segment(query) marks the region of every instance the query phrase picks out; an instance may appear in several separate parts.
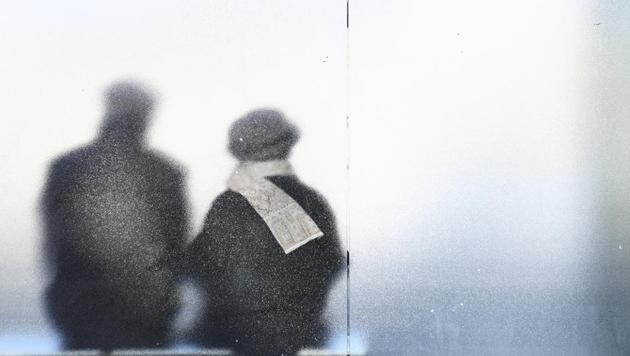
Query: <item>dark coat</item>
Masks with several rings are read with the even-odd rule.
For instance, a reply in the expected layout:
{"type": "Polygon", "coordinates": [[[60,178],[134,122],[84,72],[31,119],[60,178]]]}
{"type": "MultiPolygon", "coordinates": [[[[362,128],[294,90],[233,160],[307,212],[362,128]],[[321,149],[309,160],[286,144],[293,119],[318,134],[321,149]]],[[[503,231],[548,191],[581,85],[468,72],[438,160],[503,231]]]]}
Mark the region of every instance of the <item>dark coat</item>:
{"type": "Polygon", "coordinates": [[[186,207],[182,173],[168,161],[140,146],[106,139],[100,139],[91,144],[58,158],[51,166],[42,202],[44,216],[45,250],[52,278],[46,292],[46,300],[49,314],[60,332],[66,349],[88,349],[143,348],[161,346],[164,342],[177,305],[176,292],[177,262],[183,253],[187,223],[186,207]]]}
{"type": "Polygon", "coordinates": [[[325,235],[286,255],[262,219],[242,195],[229,190],[221,194],[214,202],[206,218],[202,231],[188,249],[192,275],[197,279],[207,293],[207,306],[199,328],[200,341],[208,346],[230,347],[247,355],[289,355],[306,346],[318,346],[326,335],[326,326],[322,318],[327,296],[332,284],[344,265],[343,254],[336,229],[334,215],[323,197],[303,184],[294,176],[276,176],[268,178],[294,199],[312,218],[325,235]]]}

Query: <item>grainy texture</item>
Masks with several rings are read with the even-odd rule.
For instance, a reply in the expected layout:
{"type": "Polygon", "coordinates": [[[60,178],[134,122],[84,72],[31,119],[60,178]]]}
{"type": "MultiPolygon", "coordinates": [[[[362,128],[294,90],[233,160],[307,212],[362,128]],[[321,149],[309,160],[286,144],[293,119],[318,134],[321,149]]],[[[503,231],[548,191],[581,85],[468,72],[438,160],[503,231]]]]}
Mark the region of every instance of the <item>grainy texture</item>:
{"type": "Polygon", "coordinates": [[[169,325],[177,307],[175,288],[178,261],[183,251],[187,226],[186,208],[182,173],[172,164],[158,155],[144,148],[135,134],[115,126],[105,128],[101,136],[91,144],[60,157],[52,164],[42,202],[45,220],[45,248],[52,275],[46,294],[48,312],[60,332],[66,349],[84,349],[147,348],[160,346],[165,343],[169,325]]]}
{"type": "Polygon", "coordinates": [[[207,304],[197,335],[197,341],[207,346],[232,348],[245,355],[292,355],[303,347],[320,345],[327,333],[322,314],[328,292],[335,278],[343,267],[343,255],[339,242],[333,213],[322,196],[303,184],[294,176],[274,176],[268,178],[294,199],[308,213],[325,235],[310,242],[289,254],[285,254],[262,219],[241,195],[229,190],[221,194],[214,202],[208,214],[202,231],[189,248],[190,273],[203,287],[207,294],[207,304]]]}

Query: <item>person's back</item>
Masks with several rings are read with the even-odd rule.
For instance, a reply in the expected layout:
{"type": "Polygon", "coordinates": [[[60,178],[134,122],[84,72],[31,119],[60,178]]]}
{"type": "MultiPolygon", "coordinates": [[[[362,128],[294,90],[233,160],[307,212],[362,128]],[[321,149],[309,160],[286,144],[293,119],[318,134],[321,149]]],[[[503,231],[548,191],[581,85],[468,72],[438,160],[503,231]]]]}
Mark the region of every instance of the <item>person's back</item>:
{"type": "MultiPolygon", "coordinates": [[[[264,176],[299,205],[321,231],[321,236],[305,242],[288,253],[282,247],[260,214],[242,194],[233,190],[227,190],[214,200],[201,233],[190,247],[190,260],[193,265],[193,273],[206,291],[208,303],[199,333],[203,343],[210,346],[227,346],[249,355],[289,355],[306,346],[319,346],[328,333],[322,314],[330,287],[343,265],[343,257],[335,224],[334,215],[321,195],[299,181],[297,177],[289,172],[264,176]]],[[[252,167],[269,164],[273,166],[275,162],[251,162],[252,167]]]]}
{"type": "Polygon", "coordinates": [[[111,349],[161,346],[165,341],[168,328],[176,308],[175,286],[177,269],[176,262],[183,248],[186,226],[186,216],[182,175],[177,168],[164,159],[144,148],[140,139],[141,132],[132,130],[123,119],[109,116],[99,138],[92,143],[63,156],[52,163],[43,200],[46,234],[45,247],[53,277],[46,294],[49,313],[61,333],[66,349],[111,349]]]}

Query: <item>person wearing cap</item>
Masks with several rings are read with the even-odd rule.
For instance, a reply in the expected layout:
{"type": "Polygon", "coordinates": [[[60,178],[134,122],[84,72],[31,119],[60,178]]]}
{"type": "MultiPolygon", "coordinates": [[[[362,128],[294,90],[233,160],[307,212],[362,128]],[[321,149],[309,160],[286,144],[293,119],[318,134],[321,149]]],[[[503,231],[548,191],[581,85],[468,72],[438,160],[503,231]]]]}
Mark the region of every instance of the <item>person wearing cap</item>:
{"type": "Polygon", "coordinates": [[[239,163],[227,183],[228,189],[215,199],[207,215],[201,232],[188,248],[189,271],[204,289],[206,297],[206,305],[195,339],[207,347],[229,347],[244,355],[293,355],[302,348],[321,346],[327,337],[327,327],[322,315],[330,287],[344,266],[344,261],[333,213],[324,198],[297,178],[288,160],[292,148],[299,139],[299,130],[278,111],[267,109],[251,111],[232,124],[229,133],[229,150],[239,163]]]}
{"type": "Polygon", "coordinates": [[[51,277],[45,296],[48,314],[60,333],[63,346],[66,350],[94,349],[107,351],[118,349],[162,347],[166,342],[169,329],[177,307],[176,288],[178,265],[184,250],[187,216],[182,172],[175,164],[146,147],[144,138],[154,104],[154,98],[142,85],[126,81],[113,84],[105,95],[106,112],[99,135],[93,142],[57,158],[51,165],[42,200],[44,224],[44,251],[51,277]]]}

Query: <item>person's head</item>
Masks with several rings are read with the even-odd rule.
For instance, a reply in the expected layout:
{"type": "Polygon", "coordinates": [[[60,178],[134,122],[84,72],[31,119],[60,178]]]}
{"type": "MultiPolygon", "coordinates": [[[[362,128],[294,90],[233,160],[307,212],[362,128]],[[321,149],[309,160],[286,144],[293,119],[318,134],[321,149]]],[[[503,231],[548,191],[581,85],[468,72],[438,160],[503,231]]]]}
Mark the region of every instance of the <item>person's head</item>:
{"type": "Polygon", "coordinates": [[[287,120],[283,113],[272,109],[258,109],[248,113],[234,122],[229,131],[229,150],[234,157],[241,161],[264,161],[286,159],[289,155],[292,148],[299,138],[299,132],[296,126],[287,120]]]}
{"type": "Polygon", "coordinates": [[[149,121],[155,102],[154,95],[143,85],[136,82],[128,81],[118,81],[109,86],[105,93],[105,119],[103,130],[105,134],[115,133],[119,135],[138,138],[142,137],[148,125],[149,121]]]}

